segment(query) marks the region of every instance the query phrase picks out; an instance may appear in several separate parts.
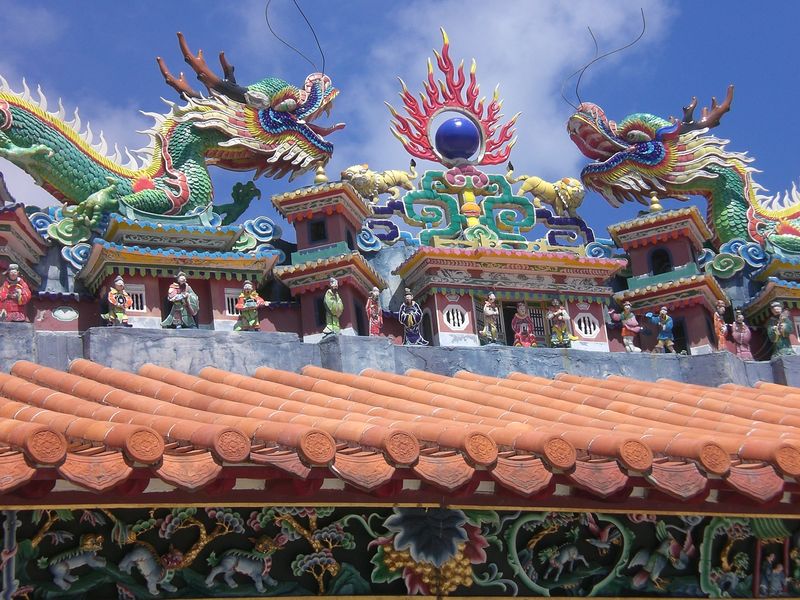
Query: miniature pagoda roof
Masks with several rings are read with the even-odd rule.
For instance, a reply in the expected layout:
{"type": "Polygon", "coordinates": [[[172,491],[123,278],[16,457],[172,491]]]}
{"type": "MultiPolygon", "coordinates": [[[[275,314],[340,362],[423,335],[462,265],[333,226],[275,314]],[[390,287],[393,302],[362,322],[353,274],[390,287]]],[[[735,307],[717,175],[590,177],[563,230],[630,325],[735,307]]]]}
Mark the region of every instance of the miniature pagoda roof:
{"type": "Polygon", "coordinates": [[[746,304],[742,308],[744,313],[753,324],[760,324],[766,321],[770,315],[769,307],[771,302],[775,301],[779,301],[790,306],[800,307],[800,282],[792,281],[788,281],[775,277],[769,277],[764,287],[746,304]]]}
{"type": "Polygon", "coordinates": [[[626,266],[627,260],[621,259],[583,256],[574,252],[532,252],[528,250],[483,247],[465,248],[441,246],[421,246],[392,273],[401,276],[408,286],[418,294],[449,290],[464,293],[472,289],[484,291],[490,289],[499,292],[524,289],[542,297],[564,296],[579,299],[609,299],[612,289],[602,284],[626,266]]]}
{"type": "Polygon", "coordinates": [[[350,220],[360,228],[365,218],[373,217],[373,206],[347,182],[331,182],[300,188],[296,190],[272,196],[272,201],[279,213],[291,223],[311,218],[316,214],[327,214],[342,213],[350,220]]]}
{"type": "Polygon", "coordinates": [[[728,298],[714,277],[708,274],[684,276],[616,293],[613,298],[619,303],[630,301],[634,310],[644,310],[648,309],[657,310],[660,306],[665,305],[675,308],[697,304],[704,304],[709,310],[713,311],[717,301],[722,300],[728,303],[728,298]]]}
{"type": "Polygon", "coordinates": [[[233,225],[210,227],[200,225],[183,223],[155,222],[132,220],[115,214],[110,220],[104,235],[104,239],[109,242],[130,245],[141,245],[161,247],[177,247],[191,249],[195,248],[213,251],[221,251],[230,250],[243,231],[241,225],[233,225]]]}
{"type": "Polygon", "coordinates": [[[100,239],[95,239],[89,258],[79,274],[90,290],[96,290],[105,277],[113,273],[123,274],[146,273],[158,276],[174,276],[178,270],[184,270],[190,278],[199,278],[206,279],[216,276],[241,280],[252,278],[261,279],[269,272],[283,253],[275,248],[260,248],[255,252],[213,252],[168,248],[150,248],[117,244],[100,239]]]}
{"type": "Polygon", "coordinates": [[[626,250],[666,241],[681,236],[688,237],[696,249],[700,250],[705,242],[713,238],[713,234],[699,211],[694,205],[680,209],[654,212],[633,219],[609,226],[608,230],[615,243],[620,247],[626,250]]]}
{"type": "Polygon", "coordinates": [[[800,279],[800,256],[794,257],[779,255],[774,255],[769,263],[751,275],[753,280],[765,281],[772,278],[777,278],[785,280],[795,280],[800,279]]]}
{"type": "Polygon", "coordinates": [[[303,482],[315,485],[318,500],[346,493],[346,497],[378,502],[391,488],[394,501],[424,501],[468,488],[465,502],[498,502],[500,494],[555,499],[564,507],[587,499],[624,501],[626,509],[646,510],[651,491],[662,509],[694,498],[693,508],[723,510],[718,494],[732,494],[760,502],[779,501],[786,512],[797,510],[790,494],[800,473],[800,389],[759,382],[755,388],[729,384],[717,388],[665,380],[646,382],[616,375],[601,379],[561,373],[552,379],[513,373],[502,379],[460,371],[453,378],[415,369],[401,375],[369,369],[356,376],[309,365],[299,373],[263,367],[250,377],[207,366],[198,376],[145,364],[136,375],[79,358],[64,372],[25,361],[16,362],[9,375],[0,374],[0,409],[13,427],[0,427],[0,461],[4,473],[0,488],[8,505],[25,499],[14,490],[41,481],[51,506],[82,491],[100,493],[115,489],[115,501],[135,493],[139,502],[181,500],[187,490],[224,491],[228,503],[263,495],[265,480],[270,482],[270,502],[288,501],[303,482]],[[280,479],[296,482],[281,492],[280,479]]]}
{"type": "Polygon", "coordinates": [[[47,244],[32,225],[25,211],[24,205],[20,203],[6,204],[0,207],[0,242],[4,242],[0,247],[0,256],[5,256],[8,263],[15,263],[19,265],[22,273],[26,280],[37,288],[41,282],[41,278],[35,269],[35,266],[47,252],[47,244]]]}
{"type": "Polygon", "coordinates": [[[293,295],[326,287],[330,277],[335,277],[342,282],[352,278],[365,292],[371,290],[374,286],[384,290],[388,284],[375,270],[358,251],[351,251],[343,241],[337,243],[292,253],[292,265],[275,267],[274,274],[283,284],[291,288],[293,295]]]}

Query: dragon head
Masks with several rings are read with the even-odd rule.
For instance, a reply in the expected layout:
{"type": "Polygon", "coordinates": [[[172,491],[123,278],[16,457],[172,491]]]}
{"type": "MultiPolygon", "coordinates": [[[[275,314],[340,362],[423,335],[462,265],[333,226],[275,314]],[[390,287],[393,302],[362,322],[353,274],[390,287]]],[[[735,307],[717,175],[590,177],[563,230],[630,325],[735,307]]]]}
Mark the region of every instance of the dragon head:
{"type": "Polygon", "coordinates": [[[329,113],[338,90],[332,87],[330,77],[317,73],[308,76],[302,89],[276,78],[267,78],[248,86],[242,86],[236,83],[233,66],[227,62],[224,53],[219,54],[224,76],[220,77],[206,65],[201,49],[195,56],[189,48],[183,35],[178,33],[179,45],[186,61],[209,91],[209,96],[203,96],[189,85],[182,72],[178,78],[173,77],[159,56],[157,61],[167,84],[174,88],[189,103],[188,107],[173,110],[173,119],[191,121],[198,129],[215,131],[222,134],[224,139],[206,152],[207,162],[226,169],[244,171],[255,170],[257,177],[263,175],[279,178],[289,173],[295,176],[328,161],[333,151],[333,145],[324,137],[345,126],[341,123],[330,127],[318,126],[312,122],[324,113],[329,113]]]}
{"type": "Polygon", "coordinates": [[[568,121],[567,127],[570,137],[583,154],[594,161],[583,169],[581,176],[586,187],[595,190],[615,206],[629,200],[648,204],[651,193],[683,200],[693,193],[703,193],[704,187],[699,180],[717,178],[712,166],[722,164],[727,157],[723,149],[726,142],[712,136],[703,136],[707,129],[718,125],[723,114],[729,110],[734,86],[730,86],[725,100],[719,104],[712,98],[711,110],[704,108],[700,121],[694,121],[693,114],[697,104],[696,97],[684,110],[684,120],[667,120],[648,113],[635,113],[618,123],[608,119],[600,107],[591,103],[582,103],[568,121]]]}

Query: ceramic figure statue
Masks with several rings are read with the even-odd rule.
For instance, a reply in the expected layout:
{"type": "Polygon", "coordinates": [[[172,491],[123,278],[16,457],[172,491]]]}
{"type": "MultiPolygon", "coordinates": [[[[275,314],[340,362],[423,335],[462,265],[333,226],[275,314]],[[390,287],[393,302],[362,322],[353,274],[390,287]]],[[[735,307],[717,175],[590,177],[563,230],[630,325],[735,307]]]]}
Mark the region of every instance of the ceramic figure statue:
{"type": "Polygon", "coordinates": [[[11,263],[5,273],[6,278],[0,289],[0,319],[8,321],[19,322],[27,322],[28,319],[25,313],[25,306],[31,299],[32,294],[28,285],[24,279],[19,273],[19,265],[11,263]]]}
{"type": "Polygon", "coordinates": [[[735,345],[735,352],[738,357],[743,360],[754,360],[750,348],[750,342],[752,333],[748,325],[745,323],[744,316],[741,310],[737,310],[735,316],[735,320],[729,329],[735,345]]]}
{"type": "Polygon", "coordinates": [[[108,293],[108,311],[105,317],[108,323],[113,326],[133,327],[129,322],[127,311],[133,306],[133,299],[125,288],[125,284],[122,276],[118,276],[114,279],[113,286],[108,293]]]}
{"type": "Polygon", "coordinates": [[[246,280],[243,285],[243,289],[237,299],[236,308],[239,312],[239,316],[234,327],[234,331],[260,331],[260,323],[258,313],[259,308],[267,305],[267,302],[260,297],[251,281],[246,280]]]}
{"type": "Polygon", "coordinates": [[[329,282],[329,288],[326,292],[324,297],[325,317],[325,326],[322,333],[326,335],[339,334],[341,329],[339,320],[343,312],[344,305],[338,291],[338,281],[332,277],[329,282]]]}
{"type": "Polygon", "coordinates": [[[546,316],[550,324],[551,336],[551,347],[568,348],[571,346],[571,341],[579,338],[572,335],[569,328],[570,318],[568,311],[557,298],[551,301],[551,307],[548,311],[546,316]]]}
{"type": "Polygon", "coordinates": [[[641,349],[634,344],[634,338],[642,329],[632,311],[632,306],[630,302],[623,302],[623,313],[618,313],[612,309],[609,310],[609,315],[613,321],[622,323],[622,338],[626,352],[633,353],[641,352],[641,349]]]}
{"type": "Polygon", "coordinates": [[[423,314],[421,307],[414,299],[409,288],[405,288],[405,292],[404,301],[398,312],[398,319],[404,329],[404,345],[418,345],[427,346],[429,342],[424,339],[420,330],[422,322],[423,314]]]}
{"type": "Polygon", "coordinates": [[[650,320],[652,324],[658,326],[657,342],[654,351],[659,352],[668,352],[675,353],[674,345],[673,320],[671,316],[669,316],[667,307],[665,306],[660,308],[659,315],[655,315],[651,312],[646,313],[646,317],[650,320]]]}
{"type": "Polygon", "coordinates": [[[484,322],[484,326],[481,335],[489,343],[496,343],[498,338],[499,308],[497,304],[495,293],[490,293],[485,301],[483,310],[484,322]]]}
{"type": "Polygon", "coordinates": [[[416,163],[412,158],[409,171],[391,170],[377,172],[370,170],[367,164],[354,165],[345,169],[341,174],[341,180],[349,183],[364,197],[368,199],[373,203],[377,203],[380,195],[389,193],[394,201],[401,198],[401,189],[408,190],[414,190],[414,181],[418,176],[415,169],[416,163]]]}
{"type": "Polygon", "coordinates": [[[514,346],[528,347],[532,347],[536,346],[536,341],[534,333],[534,324],[530,314],[528,306],[524,301],[517,304],[517,310],[512,318],[511,327],[515,335],[514,342],[514,346]]]}
{"type": "Polygon", "coordinates": [[[790,335],[793,329],[793,323],[788,308],[783,307],[782,302],[772,302],[770,306],[771,316],[766,326],[768,338],[773,344],[772,357],[791,355],[795,354],[790,341],[790,335]]]}
{"type": "Polygon", "coordinates": [[[725,347],[726,335],[728,330],[728,326],[724,320],[726,304],[723,300],[718,300],[716,305],[713,324],[716,337],[717,351],[725,351],[725,347]]]}
{"type": "Polygon", "coordinates": [[[383,319],[382,310],[380,303],[380,291],[377,287],[373,287],[367,300],[366,307],[366,311],[369,323],[369,336],[378,336],[382,334],[383,319]]]}
{"type": "Polygon", "coordinates": [[[195,317],[199,310],[199,298],[188,283],[185,272],[180,271],[176,277],[176,281],[169,286],[167,299],[171,306],[170,312],[167,317],[162,323],[162,327],[179,329],[186,328],[197,328],[195,317]]]}

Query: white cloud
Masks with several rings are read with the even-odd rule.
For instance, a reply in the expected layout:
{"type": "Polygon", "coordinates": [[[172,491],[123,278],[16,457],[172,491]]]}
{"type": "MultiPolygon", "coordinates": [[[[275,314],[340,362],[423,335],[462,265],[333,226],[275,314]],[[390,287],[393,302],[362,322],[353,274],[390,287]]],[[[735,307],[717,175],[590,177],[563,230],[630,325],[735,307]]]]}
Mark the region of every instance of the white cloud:
{"type": "Polygon", "coordinates": [[[0,17],[0,23],[2,27],[4,48],[16,48],[34,46],[40,47],[55,41],[61,36],[65,29],[65,23],[58,19],[56,15],[43,7],[30,6],[23,3],[8,2],[4,4],[0,17]]]}

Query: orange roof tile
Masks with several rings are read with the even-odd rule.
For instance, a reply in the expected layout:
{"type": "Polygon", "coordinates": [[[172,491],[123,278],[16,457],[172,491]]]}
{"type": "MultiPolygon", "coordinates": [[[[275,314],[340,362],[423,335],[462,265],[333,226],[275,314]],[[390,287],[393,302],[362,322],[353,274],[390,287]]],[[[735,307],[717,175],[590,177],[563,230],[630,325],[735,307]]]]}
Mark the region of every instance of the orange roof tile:
{"type": "Polygon", "coordinates": [[[562,373],[553,379],[514,373],[503,379],[459,371],[453,378],[415,369],[401,375],[368,369],[357,375],[308,366],[296,373],[261,367],[251,377],[209,367],[196,376],[149,364],[134,375],[81,359],[73,362],[67,373],[24,361],[16,362],[9,375],[0,374],[0,467],[9,475],[0,481],[0,494],[9,494],[38,478],[63,479],[97,493],[115,489],[142,489],[154,479],[187,491],[217,485],[230,490],[237,478],[310,482],[332,477],[380,498],[410,478],[451,494],[472,493],[480,482],[490,482],[523,497],[552,493],[554,482],[587,492],[597,498],[616,498],[642,485],[684,501],[720,488],[765,503],[794,488],[800,473],[800,389],[764,383],[752,388],[730,384],[716,388],[663,380],[648,382],[617,376],[600,379],[562,373]]]}

